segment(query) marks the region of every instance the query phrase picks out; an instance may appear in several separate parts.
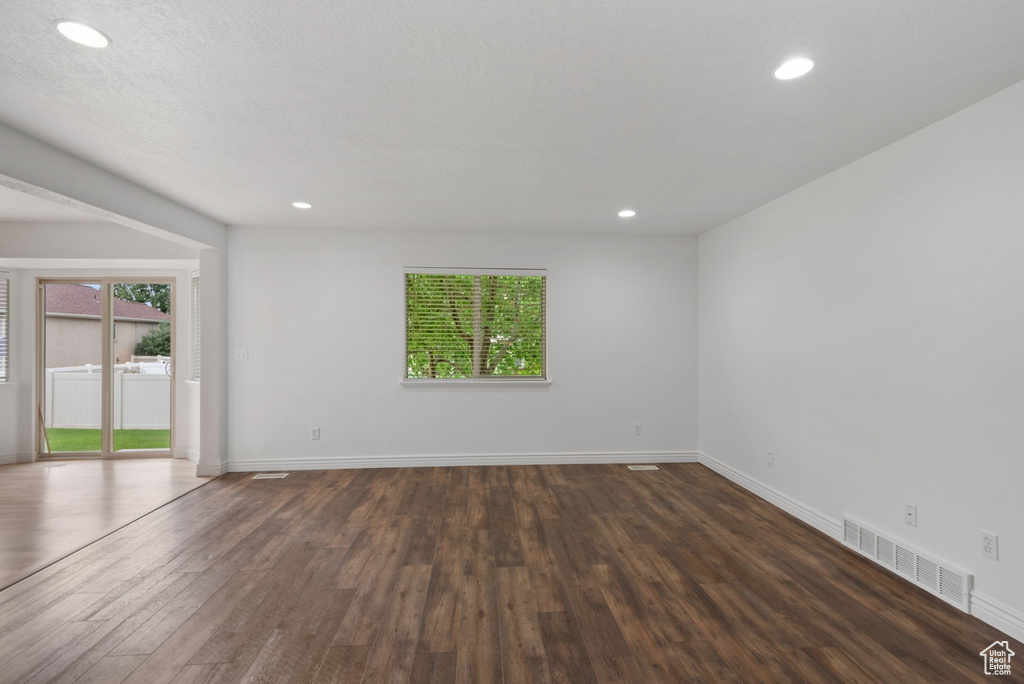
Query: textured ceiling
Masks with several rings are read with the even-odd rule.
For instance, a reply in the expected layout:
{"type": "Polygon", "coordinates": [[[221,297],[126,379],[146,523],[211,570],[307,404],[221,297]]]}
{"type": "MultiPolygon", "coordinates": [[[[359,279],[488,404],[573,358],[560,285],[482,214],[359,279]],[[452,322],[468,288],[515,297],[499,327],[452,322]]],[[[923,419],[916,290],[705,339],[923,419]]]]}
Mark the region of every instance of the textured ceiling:
{"type": "Polygon", "coordinates": [[[0,120],[225,223],[370,228],[590,231],[702,232],[1024,79],[1024,4],[1018,0],[800,0],[768,2],[729,0],[586,0],[289,0],[150,0],[3,0],[4,38],[0,43],[0,120]],[[52,27],[58,17],[90,22],[113,39],[112,47],[98,52],[66,42],[52,27]],[[776,82],[771,73],[784,57],[810,55],[818,67],[802,80],[776,82]],[[629,223],[614,216],[625,205],[639,212],[629,223]],[[294,199],[312,202],[314,209],[302,213],[289,206],[294,199]]]}

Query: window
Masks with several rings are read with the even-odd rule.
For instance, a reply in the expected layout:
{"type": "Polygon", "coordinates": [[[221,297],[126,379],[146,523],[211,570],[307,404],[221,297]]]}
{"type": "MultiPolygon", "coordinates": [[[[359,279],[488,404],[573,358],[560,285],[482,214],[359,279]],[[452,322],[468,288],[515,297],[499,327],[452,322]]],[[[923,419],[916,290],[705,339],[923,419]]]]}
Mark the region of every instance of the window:
{"type": "Polygon", "coordinates": [[[9,320],[8,316],[9,286],[9,280],[6,273],[0,273],[0,382],[6,382],[9,380],[8,361],[9,320]]]}
{"type": "Polygon", "coordinates": [[[406,300],[406,379],[542,379],[546,378],[545,351],[545,272],[516,270],[407,269],[405,276],[406,300]]]}
{"type": "Polygon", "coordinates": [[[196,381],[200,381],[200,370],[201,366],[200,347],[201,338],[200,329],[200,279],[198,275],[191,278],[191,374],[190,379],[196,381]]]}

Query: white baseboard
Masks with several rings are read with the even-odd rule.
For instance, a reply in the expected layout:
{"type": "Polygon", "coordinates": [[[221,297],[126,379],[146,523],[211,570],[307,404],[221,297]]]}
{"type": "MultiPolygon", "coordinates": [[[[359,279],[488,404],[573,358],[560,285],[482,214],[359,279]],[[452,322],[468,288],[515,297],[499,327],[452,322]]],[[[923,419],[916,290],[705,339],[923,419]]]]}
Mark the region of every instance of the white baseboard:
{"type": "Polygon", "coordinates": [[[971,614],[986,623],[998,629],[1007,635],[1024,643],[1024,613],[1010,607],[992,598],[976,592],[971,592],[971,614]]]}
{"type": "Polygon", "coordinates": [[[699,462],[707,467],[815,528],[836,539],[842,541],[842,526],[840,522],[761,482],[702,452],[699,452],[699,462]]]}
{"type": "Polygon", "coordinates": [[[198,464],[200,459],[200,455],[198,451],[186,448],[175,448],[173,452],[173,458],[186,459],[194,463],[198,464]]]}
{"type": "Polygon", "coordinates": [[[34,455],[28,454],[11,454],[9,455],[0,455],[0,465],[7,465],[21,463],[31,463],[35,461],[34,455]]]}
{"type": "Polygon", "coordinates": [[[228,464],[221,462],[210,464],[205,464],[201,462],[197,462],[196,477],[216,477],[229,473],[228,464]]]}
{"type": "Polygon", "coordinates": [[[478,454],[313,457],[271,460],[252,460],[232,459],[228,464],[227,472],[285,471],[372,468],[513,465],[623,464],[634,463],[675,463],[698,462],[699,452],[654,452],[632,453],[610,452],[587,452],[580,453],[478,454]]]}

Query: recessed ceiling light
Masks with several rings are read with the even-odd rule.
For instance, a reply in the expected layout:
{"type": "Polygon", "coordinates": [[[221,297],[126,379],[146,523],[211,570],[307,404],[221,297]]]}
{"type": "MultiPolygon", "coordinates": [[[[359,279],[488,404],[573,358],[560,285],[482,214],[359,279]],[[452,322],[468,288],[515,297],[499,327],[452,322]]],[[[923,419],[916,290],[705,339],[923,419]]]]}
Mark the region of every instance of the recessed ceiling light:
{"type": "Polygon", "coordinates": [[[618,212],[618,216],[624,218],[630,218],[636,216],[636,211],[631,209],[625,209],[618,212]]]}
{"type": "Polygon", "coordinates": [[[796,78],[804,75],[810,71],[814,66],[814,62],[808,58],[793,58],[779,66],[774,75],[777,79],[786,80],[796,78]]]}
{"type": "Polygon", "coordinates": [[[104,34],[96,29],[81,23],[67,20],[60,20],[55,23],[57,30],[65,37],[74,42],[88,47],[99,48],[105,48],[111,43],[110,39],[104,34]]]}
{"type": "Polygon", "coordinates": [[[292,206],[299,209],[310,209],[312,205],[306,202],[292,202],[292,206]]]}

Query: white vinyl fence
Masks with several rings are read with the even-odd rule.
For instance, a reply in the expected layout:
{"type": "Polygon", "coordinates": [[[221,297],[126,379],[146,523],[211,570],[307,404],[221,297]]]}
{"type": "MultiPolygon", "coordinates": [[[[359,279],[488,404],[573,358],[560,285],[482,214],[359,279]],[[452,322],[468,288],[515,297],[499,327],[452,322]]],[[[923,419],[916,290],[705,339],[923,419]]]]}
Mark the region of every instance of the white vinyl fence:
{"type": "MultiPolygon", "coordinates": [[[[164,373],[162,361],[155,369],[137,368],[141,364],[115,366],[113,393],[113,429],[170,429],[170,377],[164,373]],[[140,372],[124,372],[131,369],[140,372]]],[[[102,405],[102,368],[97,366],[45,369],[45,421],[46,427],[97,429],[101,427],[102,405]]]]}

